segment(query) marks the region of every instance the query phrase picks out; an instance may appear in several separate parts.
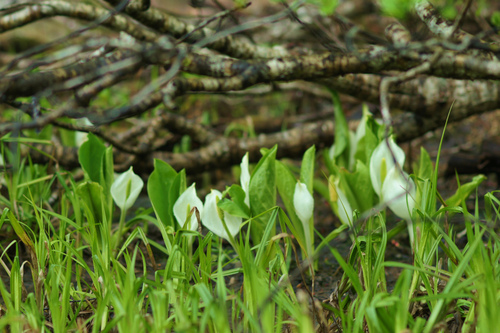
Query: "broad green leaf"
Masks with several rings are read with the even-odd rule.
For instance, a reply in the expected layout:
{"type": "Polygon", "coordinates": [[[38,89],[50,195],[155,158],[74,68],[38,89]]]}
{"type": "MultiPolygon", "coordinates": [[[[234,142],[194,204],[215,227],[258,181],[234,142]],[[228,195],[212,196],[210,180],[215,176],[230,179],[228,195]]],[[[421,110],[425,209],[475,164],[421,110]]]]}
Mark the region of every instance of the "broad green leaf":
{"type": "Polygon", "coordinates": [[[219,208],[228,213],[235,216],[247,219],[251,217],[250,216],[245,210],[242,206],[235,202],[226,198],[224,198],[218,202],[217,205],[219,208]]]}
{"type": "Polygon", "coordinates": [[[431,159],[428,153],[423,146],[422,148],[421,146],[421,152],[419,164],[415,171],[418,177],[424,179],[431,179],[433,170],[434,169],[432,163],[431,159]]]}
{"type": "MultiPolygon", "coordinates": [[[[256,216],[268,210],[276,205],[276,186],[275,159],[277,150],[277,146],[275,146],[266,152],[255,168],[251,176],[249,188],[250,207],[252,216],[256,216]]],[[[259,244],[262,238],[262,234],[268,221],[270,214],[264,214],[264,215],[254,219],[251,224],[251,234],[254,244],[259,244]]]]}
{"type": "Polygon", "coordinates": [[[300,173],[300,181],[305,184],[306,184],[307,188],[312,195],[313,191],[313,187],[315,163],[315,146],[313,145],[304,153],[301,166],[300,173]]]}
{"type": "Polygon", "coordinates": [[[333,161],[330,157],[329,149],[323,149],[323,159],[327,168],[329,174],[337,175],[338,173],[338,168],[334,160],[333,161]]]}
{"type": "Polygon", "coordinates": [[[360,160],[363,164],[368,165],[370,160],[371,155],[374,149],[376,148],[380,141],[379,138],[379,131],[383,126],[377,123],[372,115],[367,115],[367,119],[365,125],[365,134],[360,140],[357,145],[355,156],[355,160],[360,160]]]}
{"type": "Polygon", "coordinates": [[[380,0],[380,8],[384,14],[399,19],[403,20],[406,16],[412,9],[413,3],[414,5],[415,0],[380,0]]]}
{"type": "Polygon", "coordinates": [[[217,206],[232,215],[240,217],[247,219],[250,218],[250,210],[248,206],[244,202],[246,196],[244,190],[238,184],[233,184],[226,192],[231,196],[231,200],[224,198],[218,202],[217,206]]]}
{"type": "MultiPolygon", "coordinates": [[[[290,219],[296,231],[294,234],[296,238],[300,239],[299,243],[305,246],[305,237],[304,230],[301,222],[295,212],[293,201],[294,192],[297,181],[291,171],[280,161],[276,161],[276,174],[278,175],[276,179],[276,183],[279,194],[287,212],[290,219]]],[[[305,252],[305,247],[303,249],[305,252]]]]}
{"type": "Polygon", "coordinates": [[[165,226],[174,226],[173,213],[173,206],[175,202],[171,197],[171,188],[174,181],[179,174],[167,163],[158,159],[154,159],[154,170],[149,177],[147,187],[148,195],[158,220],[165,226]]]}
{"type": "Polygon", "coordinates": [[[107,207],[103,201],[105,198],[104,191],[103,187],[99,183],[87,181],[79,185],[76,189],[77,195],[81,198],[83,202],[92,213],[95,220],[100,222],[104,221],[104,217],[108,221],[110,221],[111,213],[106,207],[107,207]]]}
{"type": "Polygon", "coordinates": [[[370,178],[369,168],[364,164],[358,160],[356,164],[355,172],[351,173],[344,169],[341,170],[340,175],[341,176],[340,185],[346,196],[353,210],[357,209],[361,212],[365,212],[373,207],[376,194],[373,189],[370,178]]]}
{"type": "Polygon", "coordinates": [[[110,193],[111,187],[114,181],[114,172],[113,151],[113,147],[111,146],[106,148],[104,154],[103,158],[102,175],[102,180],[101,184],[104,189],[105,197],[107,200],[108,209],[112,212],[113,206],[113,201],[112,197],[110,193]]]}
{"type": "Polygon", "coordinates": [[[445,212],[458,213],[463,213],[463,208],[460,206],[450,206],[448,207],[442,207],[435,213],[433,217],[439,216],[441,214],[445,212]]]}
{"type": "Polygon", "coordinates": [[[499,27],[500,27],[500,11],[496,11],[492,13],[491,18],[491,22],[494,26],[499,27]]]}
{"type": "MultiPolygon", "coordinates": [[[[185,169],[182,169],[174,178],[171,183],[168,198],[168,209],[173,212],[173,208],[177,200],[183,192],[187,189],[186,182],[186,176],[185,169]]],[[[180,227],[178,223],[175,223],[175,219],[172,220],[173,224],[172,227],[177,231],[180,227]]]]}
{"type": "Polygon", "coordinates": [[[101,181],[102,181],[101,177],[103,173],[102,170],[106,148],[104,144],[94,135],[89,132],[87,141],[83,143],[79,150],[78,155],[79,160],[80,164],[86,175],[89,180],[102,184],[101,181]]]}
{"type": "Polygon", "coordinates": [[[476,175],[471,182],[462,185],[457,189],[456,193],[449,198],[445,201],[447,206],[459,206],[469,197],[471,193],[477,189],[477,187],[487,178],[483,175],[476,175]]]}
{"type": "Polygon", "coordinates": [[[105,188],[105,192],[108,193],[114,181],[114,173],[113,150],[113,146],[112,148],[111,146],[106,148],[104,153],[103,160],[103,166],[102,171],[103,181],[101,184],[105,188]]]}
{"type": "Polygon", "coordinates": [[[336,0],[321,0],[321,4],[320,9],[321,14],[327,16],[333,14],[338,4],[338,1],[336,0]]]}

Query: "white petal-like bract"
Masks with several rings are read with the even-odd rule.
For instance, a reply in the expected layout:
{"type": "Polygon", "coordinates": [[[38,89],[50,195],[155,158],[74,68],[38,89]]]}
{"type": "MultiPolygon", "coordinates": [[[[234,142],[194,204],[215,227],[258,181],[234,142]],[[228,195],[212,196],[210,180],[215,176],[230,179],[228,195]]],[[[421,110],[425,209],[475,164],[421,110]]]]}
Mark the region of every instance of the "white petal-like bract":
{"type": "Polygon", "coordinates": [[[131,166],[129,170],[119,175],[114,181],[111,187],[110,191],[114,201],[118,207],[122,210],[127,210],[133,206],[139,195],[144,185],[143,180],[137,175],[133,172],[133,168],[131,166]]]}
{"type": "Polygon", "coordinates": [[[206,227],[216,235],[227,240],[230,240],[222,221],[221,216],[223,212],[224,221],[232,237],[235,237],[238,233],[240,229],[242,222],[243,221],[241,217],[234,216],[224,211],[221,211],[217,206],[218,200],[222,197],[222,193],[216,190],[211,190],[211,192],[206,196],[203,211],[201,218],[203,225],[206,227]]]}
{"type": "Polygon", "coordinates": [[[411,213],[416,204],[415,202],[416,188],[415,184],[408,174],[399,170],[398,168],[394,167],[388,172],[382,187],[382,195],[384,202],[386,202],[391,210],[399,217],[408,221],[411,220],[411,213]]]}
{"type": "MultiPolygon", "coordinates": [[[[182,193],[176,201],[173,208],[174,215],[178,223],[182,228],[186,224],[188,215],[195,206],[198,210],[201,216],[203,213],[203,203],[197,196],[195,187],[195,183],[194,183],[182,193]]],[[[198,226],[198,221],[194,212],[192,213],[190,221],[189,230],[197,230],[198,226]]]]}
{"type": "Polygon", "coordinates": [[[387,139],[380,142],[373,152],[370,159],[370,178],[375,192],[380,196],[383,182],[387,174],[394,166],[394,156],[397,162],[401,167],[404,165],[405,157],[404,151],[395,143],[393,137],[387,139]],[[389,147],[387,143],[387,142],[389,142],[389,147]]]}
{"type": "Polygon", "coordinates": [[[246,194],[244,203],[245,202],[248,206],[250,206],[249,197],[249,185],[250,181],[249,164],[249,159],[248,152],[247,152],[242,159],[242,161],[240,165],[241,168],[240,181],[241,186],[245,193],[246,194]]]}

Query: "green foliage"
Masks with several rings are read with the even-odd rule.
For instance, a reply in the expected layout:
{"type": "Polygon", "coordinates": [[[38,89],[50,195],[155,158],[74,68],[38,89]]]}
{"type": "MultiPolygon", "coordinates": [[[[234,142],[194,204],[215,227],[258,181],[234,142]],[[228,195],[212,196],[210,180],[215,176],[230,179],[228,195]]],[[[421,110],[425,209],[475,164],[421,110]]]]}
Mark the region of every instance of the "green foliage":
{"type": "Polygon", "coordinates": [[[250,208],[253,218],[250,226],[252,239],[255,244],[259,244],[261,241],[264,229],[268,223],[269,215],[266,214],[259,216],[262,212],[265,212],[276,206],[276,184],[275,161],[277,149],[277,145],[264,153],[263,156],[253,171],[251,177],[249,186],[250,208]]]}
{"type": "Polygon", "coordinates": [[[81,199],[87,210],[94,218],[95,220],[100,222],[105,220],[109,221],[111,217],[111,212],[107,208],[105,204],[105,195],[103,187],[99,183],[95,182],[88,181],[81,184],[77,186],[76,192],[78,196],[81,199]]]}
{"type": "Polygon", "coordinates": [[[181,178],[184,178],[182,181],[185,185],[185,173],[178,173],[168,164],[160,160],[156,159],[154,161],[154,170],[148,179],[147,188],[148,195],[158,220],[165,226],[169,226],[175,229],[176,225],[173,215],[173,206],[178,197],[180,192],[181,178]]]}
{"type": "Polygon", "coordinates": [[[491,18],[491,24],[495,26],[496,27],[500,27],[500,11],[496,11],[492,13],[491,18]]]}
{"type": "Polygon", "coordinates": [[[336,0],[307,0],[307,2],[318,7],[321,14],[326,16],[328,15],[332,15],[338,5],[338,1],[336,0]]]}
{"type": "Polygon", "coordinates": [[[234,184],[229,187],[226,192],[230,195],[232,200],[225,198],[218,202],[218,207],[232,215],[248,219],[251,215],[249,207],[245,203],[245,197],[246,195],[243,189],[238,184],[234,184]]]}
{"type": "MultiPolygon", "coordinates": [[[[112,150],[91,134],[80,149],[78,157],[86,178],[77,183],[67,171],[47,175],[47,168],[20,156],[19,146],[48,142],[42,139],[3,137],[0,142],[2,156],[15,167],[0,174],[3,189],[0,199],[4,206],[0,218],[0,227],[10,242],[2,242],[1,265],[6,273],[0,283],[1,308],[0,331],[77,331],[85,327],[94,331],[279,332],[286,330],[312,332],[317,321],[342,328],[346,332],[432,332],[449,320],[451,312],[465,322],[461,330],[494,331],[500,324],[497,312],[500,287],[500,239],[492,226],[500,219],[500,202],[496,192],[485,194],[485,208],[469,212],[466,201],[486,178],[482,174],[461,185],[452,196],[443,200],[437,191],[438,167],[424,149],[414,166],[415,206],[408,219],[393,226],[386,223],[385,204],[373,189],[370,172],[372,152],[383,142],[384,128],[365,110],[357,132],[350,132],[338,98],[334,93],[335,115],[337,121],[335,146],[324,154],[330,177],[316,175],[316,147],[311,147],[304,153],[300,167],[276,159],[278,146],[264,150],[250,177],[248,190],[244,184],[228,186],[217,203],[219,218],[230,214],[244,219],[243,227],[225,243],[214,234],[181,228],[173,213],[176,202],[188,187],[185,170],[178,172],[165,162],[156,160],[146,188],[153,209],[142,209],[125,216],[122,210],[118,223],[110,193],[114,181],[112,150]],[[326,258],[323,249],[328,249],[344,272],[328,302],[321,305],[335,317],[314,317],[310,301],[301,290],[296,293],[289,277],[297,273],[294,262],[296,243],[303,252],[302,258],[326,258]],[[314,218],[300,210],[303,203],[294,199],[299,188],[306,199],[315,190],[321,193],[339,214],[338,197],[342,192],[352,208],[351,218],[359,223],[341,225],[324,237],[318,233],[321,242],[314,247],[314,218]],[[406,226],[414,236],[412,243],[413,264],[386,261],[388,245],[406,226]],[[353,242],[347,257],[341,254],[333,241],[342,234],[353,242]],[[462,213],[466,229],[449,228],[442,220],[462,213]],[[428,321],[413,316],[415,306],[428,308],[428,321]],[[52,188],[62,189],[56,203],[46,206],[52,188]],[[395,285],[386,280],[386,273],[401,269],[395,285]],[[454,241],[460,231],[468,243],[460,248],[454,241]],[[244,282],[236,288],[226,283],[234,278],[244,282]],[[442,199],[443,207],[436,209],[436,198],[442,199]],[[151,225],[160,235],[151,236],[151,225]],[[277,193],[284,208],[277,207],[277,193]],[[28,265],[32,276],[23,275],[28,265]],[[6,150],[6,143],[18,145],[6,150]],[[19,243],[25,250],[20,256],[19,243]]],[[[200,220],[206,226],[211,221],[200,220]]],[[[312,279],[317,272],[310,270],[312,279]]]]}
{"type": "Polygon", "coordinates": [[[405,19],[406,16],[412,9],[416,0],[380,0],[380,6],[382,11],[385,15],[393,17],[401,20],[405,19]]]}
{"type": "Polygon", "coordinates": [[[97,183],[101,183],[101,180],[104,180],[103,168],[106,149],[105,145],[93,134],[89,132],[88,136],[88,140],[80,147],[78,156],[80,164],[88,179],[92,181],[97,183]]]}

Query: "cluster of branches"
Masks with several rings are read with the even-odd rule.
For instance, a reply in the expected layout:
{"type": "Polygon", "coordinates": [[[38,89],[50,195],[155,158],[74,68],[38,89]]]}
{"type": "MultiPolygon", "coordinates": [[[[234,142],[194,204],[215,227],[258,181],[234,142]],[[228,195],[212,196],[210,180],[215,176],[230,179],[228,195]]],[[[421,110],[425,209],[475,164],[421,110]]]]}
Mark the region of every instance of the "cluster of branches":
{"type": "MultiPolygon", "coordinates": [[[[154,157],[163,159],[177,169],[186,168],[190,173],[237,163],[248,150],[253,161],[259,157],[259,149],[279,143],[279,156],[298,156],[312,144],[332,144],[334,128],[333,120],[328,118],[316,120],[291,129],[249,138],[226,137],[207,127],[177,114],[179,96],[197,93],[227,93],[244,90],[250,94],[254,86],[269,87],[268,91],[281,87],[284,82],[299,81],[302,88],[318,84],[367,102],[379,105],[384,121],[393,127],[400,142],[411,140],[442,126],[453,102],[450,121],[458,121],[478,113],[494,110],[500,107],[500,67],[497,28],[486,25],[484,19],[468,14],[474,6],[473,1],[467,0],[454,22],[443,19],[433,5],[425,0],[417,1],[404,22],[390,17],[379,22],[386,25],[384,35],[368,32],[349,18],[380,12],[376,1],[364,0],[349,1],[339,6],[335,14],[328,17],[314,17],[302,0],[288,4],[283,1],[273,15],[240,24],[236,16],[250,5],[227,10],[216,0],[219,11],[194,25],[162,10],[151,7],[148,0],[108,0],[91,4],[66,0],[51,0],[42,2],[14,5],[0,11],[0,34],[48,18],[59,16],[88,22],[86,26],[61,39],[34,48],[18,56],[0,71],[0,102],[29,114],[32,120],[25,122],[5,122],[0,125],[0,134],[30,128],[40,128],[48,124],[68,129],[94,133],[115,147],[115,160],[119,169],[124,169],[133,164],[136,170],[151,171],[154,157]],[[160,66],[166,70],[135,94],[126,105],[103,108],[93,105],[94,98],[102,91],[116,84],[135,77],[143,70],[152,66],[160,66]],[[283,26],[296,25],[313,44],[290,43],[271,47],[265,45],[278,40],[263,40],[256,44],[258,28],[265,26],[268,33],[283,26]],[[198,148],[184,154],[161,150],[172,136],[188,134],[198,148]],[[142,120],[126,133],[115,134],[105,125],[140,115],[154,109],[156,114],[148,120],[142,120]],[[101,26],[120,33],[119,37],[79,39],[78,43],[62,49],[61,44],[71,42],[86,31],[101,26]],[[50,109],[40,107],[39,99],[52,96],[64,96],[63,102],[50,109]],[[61,121],[62,117],[78,118],[87,117],[94,126],[80,126],[61,121]],[[471,18],[480,21],[480,30],[469,33],[462,30],[462,25],[471,18]],[[391,108],[404,111],[391,118],[391,108]],[[21,60],[29,60],[29,66],[21,68],[21,60]]],[[[48,152],[61,165],[70,168],[77,165],[77,149],[56,144],[50,147],[40,146],[32,154],[33,158],[43,160],[48,152]]]]}

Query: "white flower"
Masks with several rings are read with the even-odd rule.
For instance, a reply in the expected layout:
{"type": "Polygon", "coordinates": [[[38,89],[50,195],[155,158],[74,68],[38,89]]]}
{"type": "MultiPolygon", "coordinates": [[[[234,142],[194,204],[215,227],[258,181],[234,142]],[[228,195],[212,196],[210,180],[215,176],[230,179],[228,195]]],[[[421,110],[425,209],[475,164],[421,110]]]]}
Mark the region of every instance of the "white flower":
{"type": "Polygon", "coordinates": [[[119,208],[123,211],[128,209],[133,206],[139,195],[144,185],[143,179],[137,175],[133,172],[133,168],[131,166],[129,170],[119,175],[114,181],[111,187],[110,191],[114,201],[119,208]]]}
{"type": "Polygon", "coordinates": [[[220,210],[217,206],[218,199],[219,201],[222,196],[222,193],[216,190],[211,190],[211,192],[207,195],[205,199],[205,203],[201,217],[203,224],[211,231],[216,235],[227,240],[230,240],[222,221],[222,216],[227,227],[232,237],[235,237],[239,231],[242,223],[242,218],[232,215],[224,211],[220,210]]]}
{"type": "Polygon", "coordinates": [[[249,165],[249,161],[248,152],[247,152],[242,159],[242,161],[240,165],[241,168],[240,181],[241,186],[244,191],[246,195],[244,201],[247,206],[250,206],[249,195],[249,186],[250,180],[249,165]]]}
{"type": "MultiPolygon", "coordinates": [[[[195,206],[198,209],[200,216],[203,214],[203,204],[197,196],[195,187],[195,183],[194,183],[182,193],[176,201],[173,208],[174,215],[178,223],[182,228],[186,224],[188,215],[195,206]]],[[[197,230],[198,226],[198,221],[194,212],[191,216],[189,227],[190,230],[197,230]]]]}
{"type": "Polygon", "coordinates": [[[414,181],[410,178],[408,174],[396,167],[393,167],[386,176],[382,188],[382,197],[385,202],[387,202],[389,208],[399,217],[407,221],[409,236],[411,244],[415,244],[415,239],[411,217],[412,211],[416,204],[415,200],[416,194],[416,187],[414,181]]]}
{"type": "Polygon", "coordinates": [[[313,197],[307,188],[307,186],[299,181],[296,185],[293,197],[294,208],[297,215],[302,223],[303,228],[305,236],[307,251],[309,253],[311,253],[313,240],[310,230],[310,220],[313,215],[314,203],[314,199],[313,197]]]}
{"type": "Polygon", "coordinates": [[[353,211],[349,202],[345,194],[338,185],[339,181],[340,180],[334,181],[331,178],[329,182],[330,197],[332,201],[337,203],[337,213],[339,218],[343,224],[346,224],[351,227],[353,226],[353,211]]]}
{"type": "Polygon", "coordinates": [[[399,217],[408,221],[410,221],[412,211],[416,204],[415,200],[416,192],[416,185],[406,172],[402,171],[395,167],[393,167],[386,176],[382,187],[382,197],[392,211],[399,217]]]}
{"type": "Polygon", "coordinates": [[[395,167],[394,156],[397,164],[401,167],[404,165],[405,157],[404,151],[395,143],[393,137],[391,137],[386,140],[381,141],[378,146],[374,150],[370,159],[370,178],[375,192],[380,196],[383,183],[386,176],[389,171],[395,167]],[[389,143],[390,149],[389,148],[387,142],[389,143]]]}

